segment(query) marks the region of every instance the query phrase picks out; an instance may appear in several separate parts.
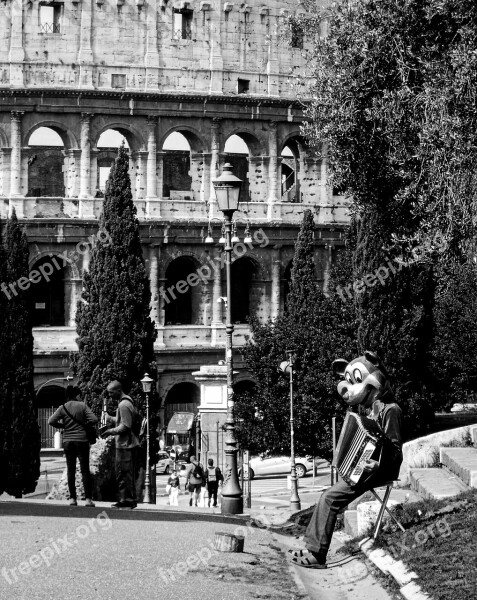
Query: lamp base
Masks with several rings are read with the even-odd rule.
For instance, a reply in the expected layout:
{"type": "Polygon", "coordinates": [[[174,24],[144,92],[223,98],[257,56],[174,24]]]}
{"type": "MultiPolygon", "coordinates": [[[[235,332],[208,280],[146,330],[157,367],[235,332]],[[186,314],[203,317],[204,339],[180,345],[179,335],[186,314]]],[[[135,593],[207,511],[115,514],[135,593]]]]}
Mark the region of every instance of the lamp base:
{"type": "Polygon", "coordinates": [[[222,497],[221,508],[221,514],[243,514],[243,497],[241,496],[239,497],[222,497]]]}

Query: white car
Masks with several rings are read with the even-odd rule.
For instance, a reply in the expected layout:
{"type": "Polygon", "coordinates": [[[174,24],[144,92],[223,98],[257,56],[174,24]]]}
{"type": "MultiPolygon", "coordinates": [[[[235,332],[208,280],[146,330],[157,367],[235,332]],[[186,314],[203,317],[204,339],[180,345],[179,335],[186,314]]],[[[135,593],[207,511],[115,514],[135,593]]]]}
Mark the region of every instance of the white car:
{"type": "MultiPolygon", "coordinates": [[[[270,457],[251,457],[249,464],[249,468],[244,467],[244,479],[252,479],[257,476],[290,474],[291,468],[291,458],[288,456],[272,456],[270,457]]],[[[295,457],[296,474],[299,478],[303,477],[309,472],[313,472],[313,461],[312,457],[295,457]]],[[[317,464],[322,465],[327,462],[317,458],[317,464]]],[[[241,474],[241,470],[239,470],[239,477],[241,474]]]]}

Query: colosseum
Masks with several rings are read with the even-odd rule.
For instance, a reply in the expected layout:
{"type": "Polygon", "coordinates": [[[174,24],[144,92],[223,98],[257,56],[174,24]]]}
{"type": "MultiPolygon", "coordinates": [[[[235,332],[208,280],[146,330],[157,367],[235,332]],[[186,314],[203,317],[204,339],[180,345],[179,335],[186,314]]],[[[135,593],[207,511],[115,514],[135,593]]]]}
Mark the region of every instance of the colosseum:
{"type": "MultiPolygon", "coordinates": [[[[305,10],[299,3],[288,0],[251,0],[247,3],[212,0],[3,0],[0,4],[0,158],[0,216],[4,221],[13,207],[28,233],[32,269],[72,249],[97,231],[105,180],[122,139],[129,149],[131,183],[152,290],[151,314],[157,328],[156,352],[163,424],[178,410],[198,411],[200,385],[192,373],[225,357],[224,269],[210,269],[201,284],[172,300],[162,292],[201,267],[221,258],[222,221],[212,183],[228,161],[242,181],[240,210],[234,216],[234,230],[238,248],[232,268],[236,390],[252,385],[238,350],[250,335],[247,319],[252,313],[265,320],[284,310],[295,240],[304,209],[313,209],[316,225],[316,267],[319,280],[326,286],[327,273],[347,221],[345,200],[327,185],[327,164],[307,149],[299,129],[304,115],[294,89],[295,75],[303,65],[301,37],[285,42],[279,34],[284,17],[305,10]]],[[[63,401],[63,386],[75,350],[75,308],[81,295],[83,271],[88,268],[88,252],[82,252],[77,260],[62,266],[49,279],[33,286],[35,384],[40,417],[44,418],[63,401]]],[[[51,434],[42,422],[43,446],[51,445],[51,434]]]]}

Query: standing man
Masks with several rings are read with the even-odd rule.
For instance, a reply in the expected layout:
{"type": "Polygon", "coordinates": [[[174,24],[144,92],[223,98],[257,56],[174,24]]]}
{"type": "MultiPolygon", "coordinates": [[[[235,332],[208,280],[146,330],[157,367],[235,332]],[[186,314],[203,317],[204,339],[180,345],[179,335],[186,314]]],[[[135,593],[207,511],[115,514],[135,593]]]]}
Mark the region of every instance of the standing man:
{"type": "Polygon", "coordinates": [[[135,484],[135,468],[137,448],[139,447],[139,440],[133,432],[133,428],[136,412],[132,399],[123,392],[122,385],[117,379],[108,384],[106,392],[112,400],[118,401],[118,405],[115,418],[108,416],[108,427],[111,423],[114,427],[103,432],[101,437],[115,436],[116,453],[115,458],[115,470],[119,496],[119,501],[111,506],[115,508],[136,508],[137,500],[135,484]]]}
{"type": "Polygon", "coordinates": [[[190,459],[191,463],[191,467],[188,471],[187,475],[186,484],[191,495],[189,502],[189,506],[192,506],[193,500],[195,506],[198,507],[198,502],[200,495],[202,486],[205,485],[205,477],[204,470],[202,466],[197,460],[195,456],[191,456],[190,459]]]}
{"type": "Polygon", "coordinates": [[[223,481],[223,477],[220,468],[214,466],[214,462],[212,458],[208,458],[208,465],[206,474],[208,493],[208,507],[210,507],[210,503],[213,498],[213,506],[217,508],[217,495],[219,482],[223,481]]]}

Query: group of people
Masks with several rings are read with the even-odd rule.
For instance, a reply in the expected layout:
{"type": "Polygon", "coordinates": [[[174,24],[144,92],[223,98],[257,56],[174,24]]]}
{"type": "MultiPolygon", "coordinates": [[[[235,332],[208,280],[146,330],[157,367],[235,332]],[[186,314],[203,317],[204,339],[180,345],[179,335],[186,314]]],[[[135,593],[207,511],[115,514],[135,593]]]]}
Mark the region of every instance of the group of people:
{"type": "MultiPolygon", "coordinates": [[[[76,475],[76,463],[79,458],[85,496],[85,506],[93,507],[92,494],[92,480],[89,463],[90,444],[88,440],[88,428],[97,426],[98,419],[87,405],[82,401],[80,387],[68,386],[66,390],[66,401],[49,419],[50,426],[63,430],[63,445],[67,466],[67,479],[70,498],[69,503],[73,506],[77,506],[76,475]]],[[[110,399],[118,403],[115,416],[106,415],[106,424],[100,429],[101,438],[115,436],[115,473],[119,499],[111,507],[118,508],[135,508],[137,504],[136,476],[138,464],[138,449],[141,443],[134,431],[133,425],[136,415],[136,409],[130,396],[124,393],[121,383],[116,380],[108,384],[106,392],[110,399]]],[[[203,488],[208,488],[208,506],[213,501],[213,507],[217,506],[218,485],[224,480],[219,468],[214,466],[213,459],[208,459],[208,465],[206,469],[197,461],[195,456],[191,456],[186,475],[186,487],[191,495],[189,505],[197,505],[203,488]]],[[[178,505],[178,496],[180,488],[179,474],[175,471],[168,480],[170,505],[178,505]]]]}
{"type": "MultiPolygon", "coordinates": [[[[217,507],[218,487],[222,484],[223,478],[220,468],[215,466],[212,458],[208,458],[208,464],[206,469],[198,462],[195,456],[190,456],[190,466],[186,470],[186,474],[185,489],[190,493],[189,506],[198,507],[201,496],[207,488],[208,500],[208,508],[213,501],[213,507],[217,507]]],[[[178,497],[180,489],[180,476],[175,469],[167,482],[171,507],[172,506],[178,506],[178,497]]]]}

